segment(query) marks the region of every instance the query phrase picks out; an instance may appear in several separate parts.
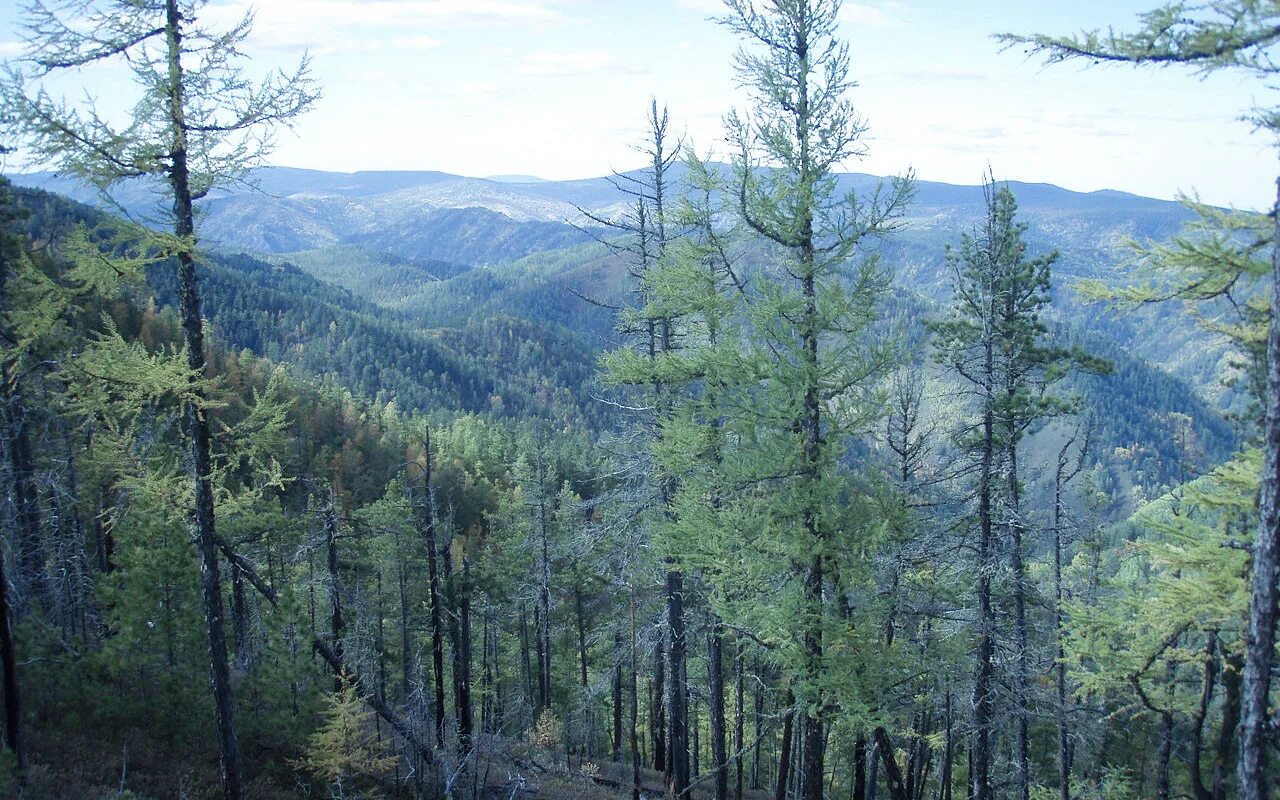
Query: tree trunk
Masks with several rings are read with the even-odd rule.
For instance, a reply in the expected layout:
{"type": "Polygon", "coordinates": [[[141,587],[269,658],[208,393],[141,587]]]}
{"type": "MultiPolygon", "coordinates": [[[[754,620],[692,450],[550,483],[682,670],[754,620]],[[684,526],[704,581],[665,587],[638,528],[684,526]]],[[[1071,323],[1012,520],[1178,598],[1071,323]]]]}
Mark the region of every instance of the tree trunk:
{"type": "Polygon", "coordinates": [[[5,745],[15,755],[19,769],[21,781],[25,784],[27,772],[27,761],[21,721],[21,699],[17,675],[17,661],[11,622],[12,609],[10,601],[10,585],[7,578],[3,552],[0,552],[0,666],[3,670],[5,745]]]}
{"type": "Polygon", "coordinates": [[[734,796],[735,800],[742,800],[744,787],[744,735],[745,731],[744,680],[744,651],[743,644],[739,640],[734,664],[735,680],[735,722],[734,739],[735,787],[734,796]]]}
{"type": "Polygon", "coordinates": [[[1270,683],[1276,638],[1277,600],[1280,581],[1280,180],[1277,180],[1277,202],[1275,208],[1275,240],[1273,244],[1271,316],[1267,340],[1267,378],[1264,399],[1264,454],[1259,507],[1259,525],[1252,552],[1252,570],[1248,633],[1243,682],[1238,772],[1240,800],[1266,800],[1268,794],[1267,763],[1270,683]]]}
{"type": "Polygon", "coordinates": [[[635,598],[633,589],[630,598],[630,725],[629,738],[631,754],[632,780],[632,800],[640,800],[641,788],[641,762],[638,742],[638,667],[636,633],[635,598]]]}
{"type": "MultiPolygon", "coordinates": [[[[520,606],[519,621],[519,628],[521,651],[521,665],[524,688],[524,694],[526,702],[528,708],[533,709],[536,695],[534,691],[532,669],[530,659],[531,646],[529,636],[527,621],[527,610],[523,601],[520,606]]],[[[532,718],[527,722],[532,724],[532,718]]]]}
{"type": "Polygon", "coordinates": [[[1198,706],[1193,715],[1189,748],[1189,770],[1193,793],[1195,800],[1212,800],[1212,793],[1203,780],[1202,765],[1204,728],[1208,718],[1216,686],[1217,662],[1217,636],[1215,631],[1210,631],[1205,649],[1202,689],[1198,706]]]}
{"type": "Polygon", "coordinates": [[[786,689],[783,698],[785,708],[778,765],[777,781],[773,800],[786,800],[787,789],[792,751],[794,708],[795,700],[791,689],[786,689]]]}
{"type": "Polygon", "coordinates": [[[1222,678],[1224,690],[1223,709],[1215,755],[1213,783],[1213,800],[1227,800],[1234,744],[1241,711],[1241,695],[1242,673],[1244,665],[1243,658],[1237,654],[1226,654],[1222,678]]]}
{"type": "Polygon", "coordinates": [[[855,747],[853,785],[851,795],[853,800],[866,800],[866,780],[867,742],[863,733],[859,733],[855,741],[855,747]]]}
{"type": "Polygon", "coordinates": [[[723,666],[723,640],[719,621],[712,619],[708,636],[708,685],[709,701],[708,705],[711,747],[711,767],[714,772],[714,800],[728,800],[728,761],[726,743],[726,732],[723,666]]]}
{"type": "Polygon", "coordinates": [[[397,558],[397,587],[399,606],[401,664],[401,698],[406,701],[411,693],[412,649],[411,629],[406,568],[408,560],[401,547],[400,530],[395,528],[395,543],[397,558]]]}
{"type": "Polygon", "coordinates": [[[655,644],[654,655],[652,692],[650,700],[651,732],[653,754],[652,765],[654,770],[664,774],[664,779],[669,779],[669,763],[667,759],[665,668],[664,635],[660,625],[660,630],[655,644]]]}
{"type": "Polygon", "coordinates": [[[686,634],[685,630],[683,574],[674,570],[668,570],[666,578],[666,597],[670,637],[668,653],[668,692],[669,786],[672,792],[679,797],[689,785],[689,759],[687,707],[686,703],[687,689],[684,669],[686,649],[686,634]]]}
{"type": "Polygon", "coordinates": [[[332,648],[338,665],[334,670],[334,693],[343,692],[343,675],[344,649],[342,640],[344,625],[341,597],[341,589],[338,565],[337,543],[338,527],[333,489],[329,487],[324,510],[324,528],[326,537],[327,567],[329,586],[331,637],[332,648]]]}
{"type": "Polygon", "coordinates": [[[621,762],[623,727],[623,660],[622,637],[620,629],[615,629],[614,645],[615,661],[612,677],[612,743],[611,760],[617,763],[621,762]]]}
{"type": "Polygon", "coordinates": [[[424,464],[421,488],[421,500],[414,506],[418,517],[418,525],[428,560],[428,580],[432,645],[432,664],[434,687],[434,705],[433,709],[436,746],[442,748],[444,744],[445,712],[444,691],[444,628],[442,616],[442,600],[440,583],[439,548],[436,539],[436,517],[431,486],[432,458],[430,434],[429,429],[424,439],[424,464]]]}
{"type": "Polygon", "coordinates": [[[469,564],[463,556],[463,575],[454,577],[452,566],[452,556],[446,556],[443,563],[445,581],[451,606],[448,627],[452,648],[452,669],[459,751],[464,754],[470,752],[472,741],[473,714],[472,709],[470,664],[471,660],[470,628],[469,564]]]}
{"type": "Polygon", "coordinates": [[[1059,782],[1059,800],[1070,800],[1070,770],[1069,732],[1067,716],[1067,688],[1064,644],[1065,620],[1063,607],[1064,597],[1062,570],[1064,548],[1062,539],[1064,471],[1066,467],[1064,457],[1066,452],[1065,447],[1059,457],[1055,474],[1052,522],[1054,555],[1053,564],[1053,577],[1055,598],[1054,611],[1054,637],[1058,778],[1059,782]]]}
{"type": "Polygon", "coordinates": [[[911,800],[906,788],[905,778],[896,760],[893,746],[886,730],[882,727],[876,727],[873,732],[876,746],[886,773],[886,785],[893,800],[911,800]]]}
{"type": "Polygon", "coordinates": [[[583,595],[580,587],[576,585],[574,590],[581,686],[583,701],[583,717],[582,721],[584,750],[588,758],[594,757],[591,711],[589,700],[589,686],[586,641],[585,631],[586,625],[583,603],[583,595]]]}
{"type": "MultiPolygon", "coordinates": [[[[540,582],[538,589],[538,608],[535,615],[539,677],[539,711],[550,708],[552,695],[551,678],[550,610],[551,606],[551,576],[549,530],[545,499],[539,502],[539,526],[541,542],[540,582]]],[[[540,495],[545,495],[544,489],[540,486],[540,495]]]]}
{"type": "MultiPolygon", "coordinates": [[[[194,513],[197,549],[201,564],[201,587],[208,641],[210,674],[226,800],[240,800],[243,796],[240,757],[234,719],[234,706],[227,657],[211,477],[213,472],[210,427],[206,411],[198,402],[186,402],[183,409],[184,425],[189,442],[194,490],[194,513]]],[[[171,130],[169,183],[173,193],[174,232],[178,240],[179,306],[189,367],[198,379],[205,371],[203,323],[193,252],[195,239],[193,206],[187,159],[187,132],[181,58],[181,17],[177,0],[167,0],[165,29],[171,130]]]]}
{"type": "Polygon", "coordinates": [[[993,558],[991,508],[991,483],[994,449],[992,378],[994,370],[993,344],[988,340],[985,346],[984,365],[987,394],[984,401],[981,454],[978,493],[979,508],[978,583],[977,589],[979,638],[973,696],[974,722],[973,743],[970,749],[972,764],[970,776],[974,800],[993,800],[990,772],[991,759],[990,740],[993,720],[992,697],[994,642],[994,618],[991,600],[991,579],[995,567],[993,558]]]}
{"type": "Polygon", "coordinates": [[[762,681],[757,680],[754,694],[753,711],[753,726],[754,740],[752,748],[753,752],[751,782],[751,790],[761,790],[761,749],[764,703],[764,690],[762,681]]]}
{"type": "Polygon", "coordinates": [[[1014,605],[1015,665],[1014,684],[1016,727],[1016,778],[1020,800],[1030,800],[1029,718],[1028,697],[1028,656],[1029,640],[1026,613],[1026,588],[1022,530],[1020,515],[1020,489],[1018,475],[1018,455],[1014,432],[1011,428],[1006,433],[1008,440],[1007,450],[1009,503],[1012,516],[1009,523],[1010,543],[1010,564],[1014,605]]]}

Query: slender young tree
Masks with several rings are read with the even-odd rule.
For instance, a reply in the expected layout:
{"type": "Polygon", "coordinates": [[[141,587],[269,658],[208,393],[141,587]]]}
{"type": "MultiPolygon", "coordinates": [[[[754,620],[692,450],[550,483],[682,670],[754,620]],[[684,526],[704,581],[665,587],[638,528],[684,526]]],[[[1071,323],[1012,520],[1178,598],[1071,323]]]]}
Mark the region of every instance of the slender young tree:
{"type": "MultiPolygon", "coordinates": [[[[131,179],[160,180],[171,203],[172,235],[157,236],[156,246],[176,259],[181,319],[188,364],[194,376],[203,374],[206,364],[204,328],[196,270],[195,204],[215,187],[239,179],[270,150],[271,132],[307,109],[317,97],[305,59],[293,74],[280,73],[260,82],[249,81],[240,68],[241,48],[251,29],[252,15],[225,31],[207,29],[197,21],[206,0],[81,0],[53,6],[36,0],[26,8],[27,53],[22,72],[12,72],[5,93],[9,114],[35,157],[106,192],[131,179]],[[127,124],[117,127],[88,100],[79,108],[54,98],[38,86],[42,78],[108,61],[124,61],[141,95],[127,124]]],[[[193,516],[209,649],[209,665],[226,797],[237,800],[244,795],[227,657],[212,484],[211,425],[206,407],[190,401],[183,410],[194,492],[193,516]]]]}

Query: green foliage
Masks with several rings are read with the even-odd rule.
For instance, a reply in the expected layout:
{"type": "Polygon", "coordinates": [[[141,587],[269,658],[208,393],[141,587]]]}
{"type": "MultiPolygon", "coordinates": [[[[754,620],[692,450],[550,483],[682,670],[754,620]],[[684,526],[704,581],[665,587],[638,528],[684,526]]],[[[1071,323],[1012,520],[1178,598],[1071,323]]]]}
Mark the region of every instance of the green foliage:
{"type": "Polygon", "coordinates": [[[369,711],[351,683],[347,682],[341,692],[331,695],[324,711],[324,721],[308,740],[306,752],[297,765],[326,785],[336,798],[376,798],[384,796],[378,790],[360,788],[365,779],[384,777],[397,762],[397,758],[386,754],[384,746],[379,742],[373,729],[373,713],[369,711]]]}

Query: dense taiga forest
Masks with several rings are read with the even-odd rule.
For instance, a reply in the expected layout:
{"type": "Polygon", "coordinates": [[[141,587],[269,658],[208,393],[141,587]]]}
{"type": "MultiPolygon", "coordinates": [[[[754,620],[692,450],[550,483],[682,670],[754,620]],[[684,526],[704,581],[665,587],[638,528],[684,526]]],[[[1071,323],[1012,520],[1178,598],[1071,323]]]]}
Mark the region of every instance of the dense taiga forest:
{"type": "MultiPolygon", "coordinates": [[[[1005,180],[997,163],[971,187],[849,172],[874,143],[850,92],[864,64],[841,35],[839,0],[728,0],[713,21],[740,41],[733,69],[751,104],[725,109],[721,142],[692,142],[660,99],[641,109],[640,168],[592,180],[478,179],[437,172],[326,172],[268,166],[276,137],[310,112],[323,92],[308,61],[267,73],[246,58],[254,18],[227,25],[207,0],[32,0],[22,12],[24,42],[0,82],[0,146],[26,160],[0,183],[0,527],[0,667],[3,708],[0,796],[31,798],[650,798],[736,800],[1110,800],[1280,797],[1280,663],[1275,633],[1280,554],[1280,229],[1276,214],[1005,180]],[[102,109],[79,76],[110,61],[123,111],[102,109]]],[[[1194,80],[1225,71],[1265,98],[1279,77],[1280,3],[1268,0],[1163,5],[1135,19],[1097,19],[1098,32],[1020,31],[987,42],[1031,57],[1024,70],[1118,62],[1194,80]]],[[[1280,110],[1259,98],[1248,114],[1264,147],[1280,132],[1280,110]]]]}

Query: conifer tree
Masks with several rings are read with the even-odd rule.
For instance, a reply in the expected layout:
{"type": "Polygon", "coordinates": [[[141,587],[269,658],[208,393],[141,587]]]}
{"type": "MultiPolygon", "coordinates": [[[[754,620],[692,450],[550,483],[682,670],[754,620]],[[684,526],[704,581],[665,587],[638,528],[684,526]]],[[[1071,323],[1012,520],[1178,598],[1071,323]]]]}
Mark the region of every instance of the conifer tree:
{"type": "MultiPolygon", "coordinates": [[[[1093,63],[1114,62],[1145,66],[1183,65],[1204,75],[1224,70],[1242,72],[1266,83],[1280,73],[1274,50],[1280,42],[1280,5],[1272,0],[1227,0],[1203,5],[1173,2],[1140,15],[1138,29],[1131,33],[1087,31],[1075,36],[1024,35],[1004,34],[997,37],[1008,46],[1025,45],[1030,53],[1044,55],[1048,64],[1080,59],[1093,63]]],[[[1277,178],[1277,201],[1272,211],[1270,323],[1266,337],[1265,395],[1262,410],[1263,463],[1258,528],[1253,544],[1249,637],[1244,675],[1244,700],[1238,773],[1240,796],[1245,800],[1263,800],[1268,796],[1267,747],[1271,702],[1271,677],[1274,670],[1277,617],[1280,613],[1280,182],[1277,178]]],[[[1259,105],[1248,116],[1261,129],[1273,136],[1280,134],[1280,105],[1259,105]]]]}
{"type": "MultiPolygon", "coordinates": [[[[205,0],[81,0],[56,7],[36,0],[26,8],[29,52],[22,73],[12,72],[5,92],[9,113],[35,156],[106,192],[131,179],[159,180],[171,204],[172,234],[156,237],[152,246],[176,260],[186,359],[194,380],[206,371],[205,335],[196,270],[195,204],[218,186],[237,179],[269,150],[271,132],[306,109],[317,96],[308,77],[306,60],[294,74],[281,73],[254,84],[239,69],[240,47],[251,29],[251,15],[225,32],[210,30],[197,21],[205,0]],[[126,125],[117,128],[88,101],[80,109],[50,96],[38,83],[47,76],[108,61],[123,61],[133,74],[140,96],[126,125]]],[[[226,649],[212,480],[211,424],[198,392],[184,411],[194,495],[192,511],[200,563],[210,669],[226,798],[237,800],[244,794],[226,649]]]]}
{"type": "Polygon", "coordinates": [[[867,197],[837,194],[834,171],[847,160],[864,154],[866,127],[850,102],[849,49],[836,35],[839,0],[780,0],[768,3],[728,0],[727,25],[745,41],[735,60],[739,79],[754,95],[751,109],[727,117],[728,138],[734,150],[735,195],[743,224],[764,243],[774,268],[759,282],[751,335],[764,385],[756,412],[769,465],[759,464],[761,481],[772,477],[769,524],[785,544],[797,632],[790,668],[796,684],[802,741],[801,787],[804,800],[820,800],[824,793],[826,720],[832,706],[827,649],[833,614],[829,584],[839,579],[831,570],[837,554],[840,458],[849,436],[867,426],[867,409],[860,396],[885,360],[884,350],[866,340],[886,278],[876,259],[862,251],[868,239],[888,232],[910,196],[910,179],[899,180],[867,197]]]}

